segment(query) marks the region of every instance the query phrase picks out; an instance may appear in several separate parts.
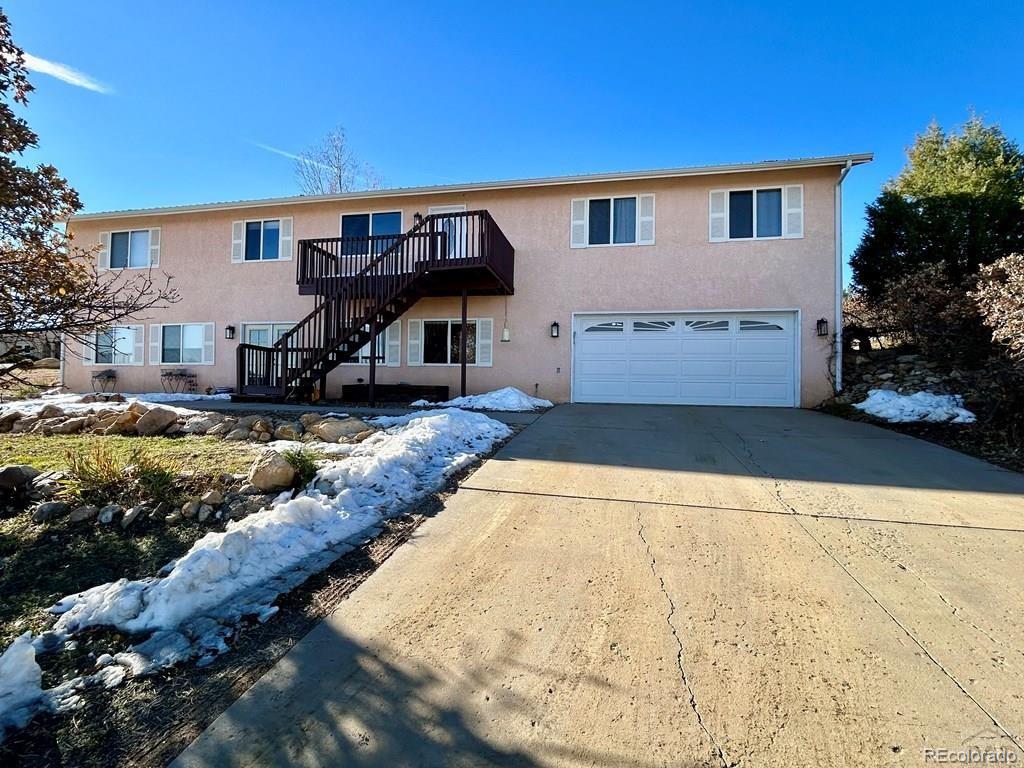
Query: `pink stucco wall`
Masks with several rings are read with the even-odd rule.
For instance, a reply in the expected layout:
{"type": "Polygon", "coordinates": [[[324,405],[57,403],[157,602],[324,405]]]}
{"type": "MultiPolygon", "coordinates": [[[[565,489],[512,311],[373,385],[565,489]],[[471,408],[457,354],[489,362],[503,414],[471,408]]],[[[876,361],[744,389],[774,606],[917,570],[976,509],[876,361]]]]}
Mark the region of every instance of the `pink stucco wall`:
{"type": "MultiPolygon", "coordinates": [[[[223,326],[261,321],[296,322],[314,307],[314,298],[297,294],[294,261],[231,264],[231,222],[245,218],[294,217],[294,239],[338,236],[340,213],[402,209],[406,228],[417,210],[425,214],[429,205],[465,203],[469,209],[487,208],[515,248],[515,295],[506,299],[512,342],[497,343],[505,313],[504,297],[470,298],[470,317],[494,317],[494,366],[469,369],[469,390],[474,393],[508,385],[557,401],[569,400],[571,372],[571,313],[586,311],[757,309],[800,309],[801,406],[813,406],[830,394],[828,339],[816,337],[813,324],[822,316],[834,323],[835,282],[834,197],[838,167],[699,176],[638,182],[609,182],[481,192],[303,204],[249,209],[72,222],[71,228],[80,244],[96,243],[99,232],[129,228],[161,227],[161,270],[173,276],[183,301],[139,321],[147,323],[147,365],[118,369],[120,391],[159,391],[159,366],[148,365],[148,323],[215,322],[215,365],[193,367],[201,386],[235,386],[235,340],[223,339],[223,326]],[[708,195],[709,189],[798,183],[805,185],[804,235],[803,239],[708,242],[708,195]],[[656,245],[572,249],[569,244],[570,202],[573,197],[654,193],[656,197],[656,245]],[[548,337],[551,321],[558,321],[564,332],[559,340],[548,337]]],[[[457,395],[459,367],[406,367],[406,328],[403,322],[401,367],[378,367],[378,381],[448,384],[457,395]]],[[[403,319],[459,316],[458,299],[421,299],[403,319]]],[[[90,390],[90,372],[71,349],[65,368],[65,385],[74,390],[90,390]]],[[[345,365],[329,376],[328,394],[366,374],[364,366],[345,365]]]]}

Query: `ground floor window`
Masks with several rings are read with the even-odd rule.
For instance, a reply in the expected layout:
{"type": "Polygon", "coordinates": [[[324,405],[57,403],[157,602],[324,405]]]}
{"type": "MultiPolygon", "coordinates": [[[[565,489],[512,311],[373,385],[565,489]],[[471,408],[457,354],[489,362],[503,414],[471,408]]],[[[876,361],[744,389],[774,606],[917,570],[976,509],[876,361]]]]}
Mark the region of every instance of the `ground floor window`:
{"type": "Polygon", "coordinates": [[[143,363],[143,326],[122,326],[97,332],[91,340],[93,361],[100,365],[139,365],[143,363]]]}
{"type": "MultiPolygon", "coordinates": [[[[423,320],[424,339],[423,352],[423,364],[461,364],[461,321],[451,320],[423,320]]],[[[476,365],[477,323],[474,319],[467,322],[468,333],[467,340],[467,364],[476,365]]]]}
{"type": "Polygon", "coordinates": [[[212,364],[214,360],[214,323],[184,323],[151,326],[151,363],[164,365],[171,364],[212,364]]]}

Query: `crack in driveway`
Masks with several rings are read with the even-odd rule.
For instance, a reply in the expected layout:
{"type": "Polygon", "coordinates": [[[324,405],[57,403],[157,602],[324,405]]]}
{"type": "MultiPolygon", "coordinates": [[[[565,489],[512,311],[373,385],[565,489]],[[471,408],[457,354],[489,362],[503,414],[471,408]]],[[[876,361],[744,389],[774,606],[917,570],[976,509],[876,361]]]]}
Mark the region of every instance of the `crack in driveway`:
{"type": "Polygon", "coordinates": [[[681,683],[688,697],[688,703],[694,713],[699,726],[711,742],[715,755],[723,768],[734,768],[739,762],[729,762],[721,745],[706,724],[698,706],[695,692],[689,680],[684,667],[684,647],[678,630],[673,620],[676,610],[675,603],[667,589],[663,578],[658,572],[656,559],[652,551],[651,546],[644,533],[644,525],[641,518],[641,506],[636,504],[638,535],[645,547],[652,573],[658,581],[660,590],[668,604],[669,610],[666,616],[666,621],[677,646],[676,662],[679,672],[681,683]]]}
{"type": "Polygon", "coordinates": [[[804,532],[888,617],[921,651],[930,662],[965,695],[991,722],[1006,738],[1020,749],[1024,749],[1024,745],[953,675],[909,628],[888,608],[879,599],[864,582],[859,579],[846,564],[841,561],[807,526],[802,519],[803,515],[783,497],[782,482],[759,462],[742,434],[732,431],[733,435],[738,439],[747,458],[747,462],[716,435],[717,441],[756,478],[755,468],[762,478],[770,479],[773,483],[772,495],[781,506],[789,512],[795,522],[804,532]]]}

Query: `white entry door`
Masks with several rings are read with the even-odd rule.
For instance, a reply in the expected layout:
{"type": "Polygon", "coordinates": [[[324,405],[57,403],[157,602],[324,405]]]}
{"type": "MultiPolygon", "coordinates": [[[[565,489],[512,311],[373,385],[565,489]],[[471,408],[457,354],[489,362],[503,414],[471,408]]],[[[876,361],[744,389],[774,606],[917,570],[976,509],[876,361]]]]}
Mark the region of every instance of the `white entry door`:
{"type": "Polygon", "coordinates": [[[737,313],[598,314],[576,316],[574,324],[573,367],[573,401],[578,402],[785,406],[798,405],[797,347],[798,335],[795,313],[741,312],[737,313]]]}
{"type": "MultiPolygon", "coordinates": [[[[437,219],[437,231],[447,233],[447,258],[464,258],[469,255],[467,246],[468,242],[467,221],[466,217],[456,216],[437,219]]],[[[466,204],[456,205],[432,206],[428,207],[428,214],[462,213],[466,211],[466,204]]]]}

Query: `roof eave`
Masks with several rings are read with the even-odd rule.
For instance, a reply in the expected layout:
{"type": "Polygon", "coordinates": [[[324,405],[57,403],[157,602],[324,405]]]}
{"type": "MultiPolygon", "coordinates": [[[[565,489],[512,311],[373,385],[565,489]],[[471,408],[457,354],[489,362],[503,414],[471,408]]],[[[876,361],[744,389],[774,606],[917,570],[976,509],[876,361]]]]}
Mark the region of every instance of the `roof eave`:
{"type": "Polygon", "coordinates": [[[250,200],[78,214],[70,218],[69,222],[158,216],[309,204],[350,200],[403,197],[422,195],[440,195],[499,190],[572,185],[622,181],[639,181],[655,179],[771,171],[832,166],[858,165],[873,161],[873,153],[859,153],[845,155],[747,163],[565,176],[386,189],[322,195],[296,196],[250,200]]]}

